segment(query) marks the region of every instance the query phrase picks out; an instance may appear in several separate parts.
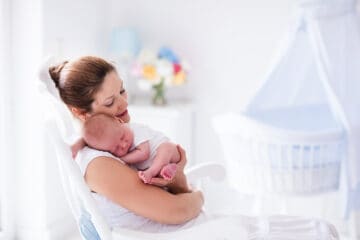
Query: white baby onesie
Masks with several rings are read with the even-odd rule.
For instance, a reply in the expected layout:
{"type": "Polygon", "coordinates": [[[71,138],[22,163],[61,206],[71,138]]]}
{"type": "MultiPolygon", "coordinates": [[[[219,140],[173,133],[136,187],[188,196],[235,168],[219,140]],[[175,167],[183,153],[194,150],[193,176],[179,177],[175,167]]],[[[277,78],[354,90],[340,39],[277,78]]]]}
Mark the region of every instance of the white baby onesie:
{"type": "Polygon", "coordinates": [[[150,149],[150,157],[146,160],[136,164],[132,164],[136,169],[140,170],[144,170],[148,168],[152,165],[154,158],[156,154],[156,150],[161,143],[167,142],[170,140],[164,134],[158,131],[154,130],[150,128],[145,125],[134,123],[129,123],[128,127],[129,126],[133,132],[134,136],[134,140],[130,150],[131,151],[137,146],[142,143],[146,141],[149,141],[150,149]]]}

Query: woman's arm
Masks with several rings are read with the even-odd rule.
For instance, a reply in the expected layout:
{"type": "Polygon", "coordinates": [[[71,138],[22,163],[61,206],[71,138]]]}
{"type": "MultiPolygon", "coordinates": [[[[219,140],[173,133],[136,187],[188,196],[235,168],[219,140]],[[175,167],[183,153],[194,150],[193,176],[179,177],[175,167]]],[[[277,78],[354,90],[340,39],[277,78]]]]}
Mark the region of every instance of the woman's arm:
{"type": "Polygon", "coordinates": [[[91,190],[105,196],[109,199],[125,208],[137,214],[161,223],[168,224],[178,224],[183,223],[195,217],[200,213],[203,202],[203,197],[201,192],[196,192],[184,193],[175,195],[165,191],[161,188],[143,183],[138,177],[137,172],[116,160],[108,157],[98,157],[89,164],[86,171],[85,179],[91,190]]]}

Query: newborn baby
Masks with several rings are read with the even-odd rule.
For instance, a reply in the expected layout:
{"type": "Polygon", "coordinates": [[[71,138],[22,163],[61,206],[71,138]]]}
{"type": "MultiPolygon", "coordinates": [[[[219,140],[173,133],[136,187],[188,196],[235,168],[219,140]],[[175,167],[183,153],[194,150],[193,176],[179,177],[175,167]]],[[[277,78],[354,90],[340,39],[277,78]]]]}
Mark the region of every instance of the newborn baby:
{"type": "Polygon", "coordinates": [[[176,164],[180,159],[180,155],[175,144],[170,142],[168,138],[161,133],[153,130],[144,125],[131,123],[123,123],[117,118],[103,114],[96,114],[85,121],[83,129],[83,138],[87,145],[98,150],[107,151],[129,164],[136,167],[140,178],[142,179],[144,183],[149,183],[153,177],[160,176],[168,180],[172,179],[176,172],[176,164]]]}

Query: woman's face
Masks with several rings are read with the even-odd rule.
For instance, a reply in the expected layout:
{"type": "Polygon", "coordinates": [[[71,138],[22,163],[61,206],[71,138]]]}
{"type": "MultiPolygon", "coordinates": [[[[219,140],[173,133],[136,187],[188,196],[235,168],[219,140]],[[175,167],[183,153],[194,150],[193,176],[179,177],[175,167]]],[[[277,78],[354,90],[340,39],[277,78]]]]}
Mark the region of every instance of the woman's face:
{"type": "Polygon", "coordinates": [[[99,91],[95,94],[94,98],[94,102],[92,104],[92,112],[85,115],[88,117],[96,113],[103,113],[114,116],[126,123],[130,121],[130,117],[127,110],[128,103],[127,102],[127,93],[124,88],[123,83],[116,72],[117,71],[111,71],[106,75],[101,87],[99,91]]]}

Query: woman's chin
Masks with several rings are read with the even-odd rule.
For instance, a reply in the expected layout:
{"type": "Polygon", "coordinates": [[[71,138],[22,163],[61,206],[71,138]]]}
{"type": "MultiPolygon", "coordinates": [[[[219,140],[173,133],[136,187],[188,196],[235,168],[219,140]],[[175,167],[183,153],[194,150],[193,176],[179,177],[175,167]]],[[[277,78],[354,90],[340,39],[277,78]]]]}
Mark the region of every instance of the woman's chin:
{"type": "Polygon", "coordinates": [[[130,120],[130,116],[127,112],[127,114],[122,116],[121,119],[123,122],[128,123],[130,120]]]}

